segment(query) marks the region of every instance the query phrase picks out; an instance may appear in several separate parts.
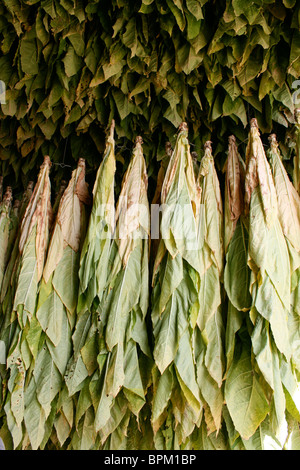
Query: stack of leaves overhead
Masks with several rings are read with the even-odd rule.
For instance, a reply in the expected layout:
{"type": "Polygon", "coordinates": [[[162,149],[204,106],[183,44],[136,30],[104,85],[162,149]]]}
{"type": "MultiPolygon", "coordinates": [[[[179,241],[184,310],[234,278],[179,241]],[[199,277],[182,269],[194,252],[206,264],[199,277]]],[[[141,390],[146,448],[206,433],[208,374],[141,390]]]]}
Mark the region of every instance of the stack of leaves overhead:
{"type": "Polygon", "coordinates": [[[81,252],[79,271],[79,285],[76,326],[73,338],[73,355],[69,363],[65,378],[68,396],[73,396],[79,392],[78,403],[75,419],[75,432],[72,438],[72,449],[89,449],[95,444],[96,436],[94,429],[94,422],[95,416],[93,404],[93,386],[99,379],[97,356],[99,352],[99,336],[102,332],[102,324],[98,320],[98,308],[107,283],[109,258],[111,251],[115,229],[114,177],[116,168],[114,133],[114,121],[112,121],[103,159],[98,169],[93,190],[93,203],[86,235],[81,252]]]}
{"type": "MultiPolygon", "coordinates": [[[[68,405],[66,399],[60,403],[59,399],[63,388],[63,381],[68,361],[72,353],[72,333],[74,328],[78,294],[78,276],[80,249],[85,236],[87,219],[86,207],[89,203],[88,187],[85,181],[85,163],[84,159],[79,159],[77,169],[73,171],[68,185],[61,198],[41,280],[36,311],[36,318],[40,327],[40,333],[37,326],[33,332],[37,346],[35,350],[32,375],[26,380],[24,419],[30,445],[33,450],[44,447],[54,427],[56,431],[58,442],[62,446],[70,431],[70,424],[63,419],[61,413],[56,419],[56,412],[61,406],[63,411],[68,405]]],[[[25,439],[22,447],[26,445],[25,439]]]]}
{"type": "Polygon", "coordinates": [[[241,327],[245,316],[245,312],[250,309],[251,303],[251,298],[249,290],[250,274],[250,269],[247,263],[248,259],[248,228],[247,221],[244,216],[244,193],[245,165],[238,151],[235,136],[229,136],[228,154],[226,164],[224,207],[224,243],[226,260],[224,272],[224,285],[228,300],[226,328],[226,369],[228,370],[232,362],[234,354],[236,337],[235,334],[241,327]]]}
{"type": "Polygon", "coordinates": [[[178,449],[192,433],[195,427],[200,425],[202,413],[202,405],[197,380],[195,350],[195,331],[198,313],[198,291],[200,283],[200,259],[198,249],[198,227],[200,196],[197,188],[188,141],[188,131],[186,123],[181,123],[175,147],[166,172],[161,193],[162,210],[160,228],[161,238],[155,261],[153,275],[152,317],[154,340],[154,352],[155,368],[153,374],[153,387],[152,422],[156,449],[178,449]]]}
{"type": "MultiPolygon", "coordinates": [[[[225,387],[225,398],[228,410],[235,429],[249,446],[254,445],[255,431],[266,430],[275,447],[283,448],[287,437],[287,412],[298,415],[297,390],[297,382],[292,361],[292,354],[288,326],[288,322],[291,298],[291,269],[289,253],[279,215],[279,201],[270,167],[265,155],[256,120],[252,119],[246,156],[245,199],[248,230],[248,265],[251,270],[249,288],[251,296],[251,307],[247,315],[246,328],[240,328],[241,322],[236,311],[236,325],[230,325],[238,332],[239,340],[236,344],[227,373],[225,387]]],[[[244,262],[245,248],[241,253],[241,272],[246,271],[244,262]]],[[[236,266],[236,275],[240,272],[236,266]]],[[[231,269],[236,264],[232,262],[231,269]]]]}
{"type": "MultiPolygon", "coordinates": [[[[0,118],[1,152],[2,168],[13,184],[17,180],[21,185],[21,176],[28,176],[42,156],[48,152],[53,162],[61,162],[66,149],[66,158],[73,164],[81,155],[93,169],[98,168],[96,153],[103,150],[103,141],[99,134],[99,122],[103,130],[114,115],[118,139],[132,142],[137,132],[143,136],[151,168],[155,165],[154,158],[164,152],[165,135],[173,141],[173,133],[183,119],[194,123],[190,130],[195,136],[195,142],[200,150],[206,140],[218,135],[219,139],[216,155],[227,146],[223,136],[236,129],[237,138],[246,139],[247,110],[256,117],[263,132],[271,132],[274,123],[282,134],[293,121],[292,83],[298,79],[300,71],[299,46],[299,7],[296,0],[251,0],[230,0],[225,3],[202,0],[144,0],[140,1],[98,0],[77,3],[73,0],[37,2],[33,0],[7,0],[1,4],[1,41],[0,78],[6,86],[6,103],[1,105],[0,118]]],[[[59,166],[52,171],[63,172],[59,166]]]]}
{"type": "Polygon", "coordinates": [[[221,302],[222,301],[221,282],[223,275],[224,254],[223,241],[223,213],[221,193],[217,174],[215,169],[211,143],[209,140],[205,145],[205,152],[201,162],[197,183],[201,194],[200,205],[199,230],[200,276],[200,283],[198,293],[198,311],[196,322],[198,329],[194,346],[197,364],[197,378],[204,407],[206,425],[203,429],[208,435],[215,431],[220,432],[222,418],[223,394],[222,385],[225,366],[224,347],[224,336],[225,332],[221,302]]]}
{"type": "Polygon", "coordinates": [[[20,255],[17,261],[16,289],[14,296],[13,310],[11,314],[11,322],[17,319],[15,329],[7,355],[7,366],[9,370],[8,391],[4,408],[7,419],[7,424],[13,439],[14,449],[20,444],[23,438],[23,428],[24,412],[29,397],[24,394],[25,381],[32,373],[32,360],[36,355],[38,350],[39,326],[35,315],[38,289],[44,266],[49,238],[49,232],[52,216],[52,211],[50,199],[50,184],[49,173],[51,165],[50,158],[46,155],[40,169],[37,182],[21,223],[21,232],[18,246],[20,255]]]}
{"type": "MultiPolygon", "coordinates": [[[[225,385],[227,380],[227,373],[232,371],[234,367],[239,367],[240,354],[245,342],[249,342],[248,319],[248,312],[251,306],[250,283],[250,269],[248,265],[248,227],[249,223],[244,213],[245,205],[244,200],[245,178],[245,164],[238,151],[235,136],[229,136],[228,154],[226,164],[224,204],[224,243],[226,259],[224,273],[224,285],[227,297],[226,340],[225,339],[226,362],[225,385]]],[[[252,442],[251,438],[247,440],[241,438],[236,430],[226,406],[224,406],[223,413],[228,434],[229,448],[240,449],[251,448],[252,442]]],[[[264,430],[261,426],[258,433],[254,434],[256,443],[260,446],[264,436],[264,430]]],[[[251,363],[249,371],[244,370],[246,379],[251,379],[251,363]]],[[[244,420],[246,414],[245,410],[239,419],[244,420]]],[[[226,396],[229,394],[225,388],[226,396]]],[[[251,402],[249,401],[251,410],[251,402]]]]}

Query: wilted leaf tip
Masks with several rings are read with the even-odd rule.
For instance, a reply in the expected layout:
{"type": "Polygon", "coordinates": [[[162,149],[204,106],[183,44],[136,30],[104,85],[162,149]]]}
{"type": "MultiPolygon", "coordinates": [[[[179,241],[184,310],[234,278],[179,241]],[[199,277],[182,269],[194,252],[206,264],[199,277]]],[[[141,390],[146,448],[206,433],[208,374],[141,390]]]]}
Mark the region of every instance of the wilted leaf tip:
{"type": "Polygon", "coordinates": [[[82,168],[85,169],[85,164],[86,166],[85,162],[85,159],[83,158],[79,158],[77,166],[82,168]]]}
{"type": "Polygon", "coordinates": [[[179,126],[178,131],[179,129],[179,132],[183,131],[188,132],[188,126],[186,122],[182,122],[179,126]]]}

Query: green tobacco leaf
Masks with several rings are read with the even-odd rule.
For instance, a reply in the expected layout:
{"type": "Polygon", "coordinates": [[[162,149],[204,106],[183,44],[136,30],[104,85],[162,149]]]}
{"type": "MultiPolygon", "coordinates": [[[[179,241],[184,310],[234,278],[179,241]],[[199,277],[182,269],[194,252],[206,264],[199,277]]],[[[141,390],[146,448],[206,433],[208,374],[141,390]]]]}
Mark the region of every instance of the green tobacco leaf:
{"type": "Polygon", "coordinates": [[[292,40],[290,53],[289,64],[289,71],[296,79],[299,77],[300,65],[299,53],[300,49],[300,36],[299,31],[295,30],[293,34],[293,38],[292,40]]]}
{"type": "Polygon", "coordinates": [[[34,390],[35,386],[32,380],[32,386],[27,389],[25,397],[25,407],[24,420],[28,435],[30,441],[33,449],[37,450],[41,444],[43,439],[46,420],[45,414],[43,410],[41,412],[41,406],[34,394],[34,390]]]}
{"type": "MultiPolygon", "coordinates": [[[[271,143],[271,149],[269,153],[273,167],[273,176],[260,139],[256,120],[252,119],[249,140],[246,152],[246,159],[247,169],[245,179],[245,192],[246,212],[249,216],[248,263],[251,270],[250,291],[252,298],[252,306],[250,312],[250,320],[253,325],[253,331],[251,335],[252,349],[258,370],[272,391],[269,397],[270,405],[269,415],[271,423],[271,431],[283,446],[282,428],[286,425],[286,410],[288,406],[284,392],[285,382],[294,391],[292,383],[296,380],[291,372],[291,360],[295,330],[292,325],[290,309],[292,282],[291,262],[294,258],[294,253],[291,257],[288,248],[290,243],[284,234],[292,234],[292,220],[289,197],[292,194],[280,166],[280,161],[273,135],[270,137],[271,143]],[[279,222],[282,217],[286,219],[284,223],[279,222]]],[[[233,418],[234,409],[229,412],[233,418]]]]}
{"type": "Polygon", "coordinates": [[[269,405],[256,373],[253,369],[251,361],[251,356],[247,346],[244,346],[240,355],[235,357],[231,366],[228,372],[225,384],[225,400],[236,430],[240,433],[243,438],[247,439],[251,437],[266,416],[269,410],[269,405]]]}
{"type": "Polygon", "coordinates": [[[10,249],[9,247],[10,227],[12,223],[11,218],[11,213],[12,193],[10,189],[8,192],[7,190],[5,195],[4,195],[2,203],[0,205],[0,244],[1,248],[0,257],[0,288],[4,277],[9,255],[10,249]]]}
{"type": "MultiPolygon", "coordinates": [[[[9,408],[20,426],[26,413],[26,399],[24,391],[25,385],[25,378],[30,376],[29,368],[32,360],[32,356],[35,352],[41,331],[35,319],[35,313],[39,282],[45,259],[45,254],[48,244],[51,215],[49,170],[50,170],[50,159],[46,156],[40,170],[33,193],[22,220],[18,245],[20,256],[20,263],[16,280],[15,294],[13,307],[13,311],[17,313],[17,327],[12,338],[8,358],[8,365],[11,383],[9,388],[11,393],[6,404],[8,410],[9,408]],[[34,339],[32,341],[31,330],[35,330],[34,339]]],[[[12,433],[15,433],[14,426],[12,421],[12,433]]],[[[21,439],[18,434],[17,440],[21,439]]]]}

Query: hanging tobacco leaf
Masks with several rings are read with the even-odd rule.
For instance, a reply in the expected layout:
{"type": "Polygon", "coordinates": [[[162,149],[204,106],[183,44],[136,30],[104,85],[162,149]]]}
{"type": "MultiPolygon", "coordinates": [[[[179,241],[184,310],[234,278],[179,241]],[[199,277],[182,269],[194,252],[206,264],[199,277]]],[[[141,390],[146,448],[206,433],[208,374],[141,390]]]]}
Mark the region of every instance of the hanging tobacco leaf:
{"type": "MultiPolygon", "coordinates": [[[[14,208],[11,214],[11,227],[8,244],[11,248],[7,251],[10,255],[5,271],[1,288],[0,303],[1,301],[1,316],[0,337],[4,350],[5,348],[4,354],[5,358],[10,346],[18,321],[12,310],[13,310],[14,295],[16,287],[16,281],[19,270],[19,263],[20,255],[19,250],[20,224],[28,203],[32,194],[33,183],[31,181],[28,188],[24,193],[22,201],[16,200],[14,204],[14,208]],[[17,202],[17,209],[15,207],[17,202]]],[[[2,394],[3,402],[6,394],[7,386],[8,371],[5,365],[1,366],[2,382],[3,380],[2,394]]]]}
{"type": "Polygon", "coordinates": [[[1,337],[3,341],[5,336],[5,338],[11,338],[4,341],[8,350],[11,339],[13,335],[14,326],[18,320],[12,314],[14,297],[16,286],[16,281],[19,270],[20,251],[19,253],[20,225],[26,209],[31,197],[33,188],[33,182],[29,182],[28,186],[23,195],[17,214],[15,214],[13,224],[14,226],[13,231],[10,236],[10,244],[11,248],[9,252],[10,254],[5,271],[1,288],[0,302],[1,302],[3,318],[3,323],[1,329],[1,337]]]}
{"type": "Polygon", "coordinates": [[[225,397],[229,412],[235,427],[244,440],[250,438],[268,414],[270,419],[270,430],[282,447],[287,435],[286,409],[291,409],[291,400],[296,410],[298,404],[294,402],[295,380],[291,366],[291,347],[289,338],[288,321],[290,306],[291,279],[290,262],[286,241],[279,219],[279,200],[271,171],[260,138],[256,120],[252,119],[246,158],[247,165],[245,198],[248,205],[249,223],[248,264],[251,270],[250,289],[252,300],[248,324],[249,337],[243,341],[237,350],[227,374],[225,389],[225,397]]]}
{"type": "Polygon", "coordinates": [[[64,443],[61,436],[67,437],[64,429],[62,430],[62,419],[56,419],[55,413],[58,397],[63,387],[63,380],[68,362],[72,353],[72,334],[75,323],[75,316],[78,294],[78,274],[80,250],[84,238],[87,218],[86,207],[89,203],[88,187],[85,181],[85,163],[84,159],[79,159],[77,169],[73,171],[68,185],[60,200],[59,206],[40,285],[36,313],[36,318],[44,333],[39,341],[38,349],[34,358],[34,363],[31,378],[27,381],[24,394],[24,420],[26,429],[32,449],[43,448],[49,437],[48,430],[55,427],[60,445],[64,443]]]}
{"type": "MultiPolygon", "coordinates": [[[[141,410],[145,404],[151,366],[151,361],[146,324],[146,316],[148,305],[148,269],[150,218],[147,193],[147,172],[142,150],[142,140],[138,136],[129,166],[123,179],[121,191],[116,209],[116,220],[115,235],[112,243],[108,266],[108,276],[104,292],[98,307],[99,353],[97,359],[99,365],[98,376],[98,383],[90,383],[99,390],[97,395],[93,394],[93,403],[95,410],[95,431],[100,435],[100,442],[104,449],[113,449],[124,448],[130,418],[135,417],[138,423],[141,410]]],[[[84,347],[82,353],[84,359],[84,347]]]]}
{"type": "Polygon", "coordinates": [[[296,152],[295,156],[293,160],[293,183],[299,195],[300,193],[300,109],[296,109],[295,111],[296,123],[296,143],[295,152],[296,152]]]}
{"type": "Polygon", "coordinates": [[[38,348],[38,342],[40,330],[35,315],[38,289],[44,265],[48,244],[52,213],[50,198],[50,184],[49,173],[51,165],[50,158],[46,156],[39,172],[38,179],[22,220],[19,244],[20,256],[17,273],[13,307],[12,322],[17,318],[14,334],[9,345],[7,357],[7,366],[9,370],[8,389],[6,402],[4,407],[7,419],[7,424],[12,436],[14,448],[19,445],[23,437],[22,423],[24,418],[24,408],[25,404],[24,389],[26,376],[30,373],[30,366],[38,348]]]}
{"type": "Polygon", "coordinates": [[[115,146],[114,137],[114,120],[111,125],[103,159],[98,169],[93,190],[93,203],[86,235],[81,252],[79,271],[78,299],[76,325],[73,338],[73,355],[69,362],[65,378],[69,397],[80,391],[79,402],[75,419],[76,432],[73,437],[72,444],[73,448],[90,448],[95,442],[96,434],[93,430],[94,411],[93,404],[88,385],[92,379],[93,373],[98,369],[97,362],[99,336],[97,308],[102,297],[107,280],[108,272],[108,264],[115,227],[114,180],[116,165],[114,150],[115,146]],[[89,421],[91,430],[87,434],[88,438],[83,435],[89,421]],[[83,346],[86,353],[81,353],[83,346]]]}
{"type": "Polygon", "coordinates": [[[239,154],[234,136],[229,137],[228,155],[226,165],[224,209],[225,222],[224,233],[224,238],[226,261],[224,271],[224,285],[226,293],[228,297],[228,306],[226,328],[226,368],[228,369],[232,361],[235,347],[236,332],[240,329],[244,318],[243,311],[247,311],[251,305],[251,298],[249,289],[250,285],[250,269],[247,263],[248,259],[248,229],[247,222],[244,216],[244,190],[245,170],[244,163],[239,154]]]}
{"type": "Polygon", "coordinates": [[[11,217],[12,207],[12,199],[13,199],[11,187],[7,187],[2,200],[0,207],[0,243],[1,247],[0,254],[0,287],[1,287],[7,264],[9,259],[10,251],[9,247],[11,227],[12,223],[11,217]]]}
{"type": "Polygon", "coordinates": [[[223,376],[225,368],[224,341],[224,321],[221,303],[222,299],[222,291],[221,282],[223,278],[224,259],[223,234],[223,212],[220,188],[212,154],[211,142],[207,141],[205,145],[205,152],[201,161],[197,184],[201,190],[201,200],[199,226],[200,255],[201,263],[199,294],[199,311],[196,321],[199,331],[195,339],[195,345],[198,382],[202,399],[204,404],[205,418],[209,435],[216,430],[217,434],[221,428],[223,399],[223,376]]]}
{"type": "Polygon", "coordinates": [[[197,379],[194,346],[194,332],[198,311],[198,292],[200,280],[200,260],[198,252],[198,226],[200,195],[197,189],[187,136],[188,132],[186,123],[181,123],[175,146],[166,171],[161,193],[162,213],[160,228],[160,242],[156,256],[153,275],[152,317],[154,340],[154,352],[155,368],[153,374],[153,386],[152,423],[155,439],[156,449],[175,449],[180,447],[201,421],[202,407],[197,379]]]}

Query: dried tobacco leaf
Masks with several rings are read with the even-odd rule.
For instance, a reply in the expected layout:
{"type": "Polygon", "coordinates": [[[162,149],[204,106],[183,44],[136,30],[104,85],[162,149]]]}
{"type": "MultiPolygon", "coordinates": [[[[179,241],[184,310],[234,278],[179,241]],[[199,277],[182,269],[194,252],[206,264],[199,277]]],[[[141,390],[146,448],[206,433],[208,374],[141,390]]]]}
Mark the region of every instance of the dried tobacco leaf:
{"type": "MultiPolygon", "coordinates": [[[[247,224],[249,228],[248,251],[248,264],[251,270],[250,291],[252,302],[245,328],[240,329],[239,342],[236,348],[227,373],[225,385],[225,398],[229,412],[236,429],[240,434],[244,443],[254,435],[258,427],[269,426],[270,437],[283,448],[287,435],[287,411],[300,409],[297,400],[297,383],[291,360],[292,354],[289,332],[291,277],[290,259],[286,241],[280,221],[280,209],[281,199],[286,193],[286,183],[278,190],[283,180],[282,168],[278,167],[279,161],[275,162],[277,174],[274,181],[260,138],[256,120],[252,120],[247,151],[247,161],[246,184],[249,214],[247,224]],[[248,376],[252,378],[247,389],[243,380],[248,376]],[[251,391],[251,398],[246,394],[251,391]]],[[[273,159],[277,158],[272,148],[273,159]]],[[[240,328],[240,324],[236,326],[236,332],[240,328]]]]}
{"type": "Polygon", "coordinates": [[[296,146],[295,150],[296,152],[295,156],[293,160],[293,182],[294,186],[299,194],[300,194],[300,109],[296,109],[295,111],[296,123],[296,146]]]}
{"type": "Polygon", "coordinates": [[[77,169],[72,172],[72,176],[60,202],[44,268],[42,280],[40,284],[36,313],[36,318],[44,333],[39,341],[32,366],[32,375],[28,378],[24,393],[24,421],[32,449],[43,448],[47,440],[47,428],[55,426],[59,439],[61,436],[59,421],[55,413],[57,397],[62,391],[65,372],[72,353],[72,334],[75,323],[75,316],[78,294],[78,273],[80,253],[80,247],[85,236],[86,216],[86,207],[89,202],[88,188],[85,179],[85,163],[84,159],[79,159],[77,169]],[[75,240],[75,248],[71,243],[75,240]]]}
{"type": "Polygon", "coordinates": [[[151,313],[154,337],[154,358],[156,367],[153,374],[154,390],[152,409],[152,424],[155,436],[155,445],[157,449],[174,448],[184,443],[201,420],[202,406],[197,379],[195,359],[193,346],[195,322],[194,315],[198,313],[198,291],[200,279],[200,261],[198,253],[198,221],[200,205],[200,195],[196,183],[187,136],[188,131],[186,123],[181,123],[175,147],[166,172],[161,195],[163,207],[160,229],[161,238],[155,261],[153,277],[152,311],[151,313]]]}
{"type": "Polygon", "coordinates": [[[9,346],[7,357],[7,368],[9,369],[8,390],[6,401],[4,408],[6,413],[8,427],[12,435],[15,449],[21,442],[23,437],[22,424],[24,417],[24,405],[25,401],[24,392],[25,380],[30,372],[30,367],[37,348],[40,331],[35,315],[39,283],[44,265],[48,244],[52,213],[50,199],[50,184],[49,173],[51,165],[50,158],[46,156],[40,168],[38,179],[21,223],[21,229],[19,243],[20,258],[18,264],[17,276],[15,280],[15,293],[14,297],[12,321],[17,318],[13,334],[9,346]]]}
{"type": "Polygon", "coordinates": [[[225,367],[224,342],[225,327],[222,309],[222,292],[221,283],[223,279],[224,261],[223,232],[223,211],[220,188],[217,174],[214,164],[211,142],[207,141],[205,145],[204,155],[201,161],[197,183],[201,190],[201,206],[199,222],[201,268],[200,275],[200,284],[198,294],[199,309],[196,321],[199,329],[195,338],[198,350],[196,358],[198,382],[204,405],[205,419],[207,426],[208,434],[220,431],[222,418],[223,396],[223,378],[225,367]]]}
{"type": "Polygon", "coordinates": [[[138,137],[132,157],[122,183],[121,191],[116,209],[116,229],[109,260],[107,284],[98,308],[100,336],[99,340],[101,345],[97,359],[99,366],[99,395],[94,397],[95,417],[95,430],[99,435],[104,449],[116,449],[124,446],[130,418],[134,418],[138,421],[142,409],[146,402],[146,395],[151,367],[151,354],[149,349],[146,322],[149,292],[148,279],[148,265],[150,226],[150,214],[147,196],[147,187],[148,181],[142,147],[142,139],[138,137]],[[119,436],[117,426],[122,425],[124,435],[119,436]]]}
{"type": "Polygon", "coordinates": [[[94,386],[93,377],[97,375],[98,364],[97,357],[101,343],[99,345],[99,326],[97,309],[102,298],[107,282],[109,257],[110,259],[115,228],[114,179],[116,169],[114,131],[114,121],[112,121],[107,139],[105,153],[96,175],[93,191],[93,202],[87,230],[80,256],[78,300],[76,325],[73,338],[73,355],[69,362],[65,377],[65,381],[69,396],[72,397],[79,392],[79,404],[76,416],[76,431],[72,440],[72,447],[76,449],[90,449],[95,443],[96,435],[93,424],[95,417],[92,395],[89,391],[89,385],[94,386]],[[90,423],[89,439],[83,435],[86,422],[90,423]],[[84,403],[83,408],[80,403],[84,403]]]}

